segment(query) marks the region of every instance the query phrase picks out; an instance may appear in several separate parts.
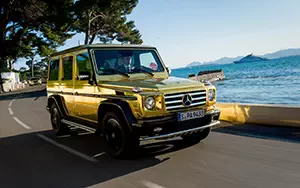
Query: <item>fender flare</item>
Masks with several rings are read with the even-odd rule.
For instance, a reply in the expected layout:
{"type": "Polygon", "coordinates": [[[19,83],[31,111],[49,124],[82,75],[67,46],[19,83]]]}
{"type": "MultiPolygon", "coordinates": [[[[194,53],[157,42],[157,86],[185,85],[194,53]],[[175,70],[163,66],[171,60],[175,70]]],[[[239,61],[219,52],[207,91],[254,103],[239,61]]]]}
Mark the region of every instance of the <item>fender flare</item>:
{"type": "Polygon", "coordinates": [[[102,110],[106,108],[117,108],[123,117],[126,122],[126,124],[131,132],[132,130],[131,124],[136,123],[136,119],[133,114],[129,105],[126,101],[118,100],[105,100],[100,103],[98,109],[98,125],[97,130],[103,133],[104,129],[104,126],[101,125],[101,120],[105,113],[101,113],[102,110]]]}
{"type": "Polygon", "coordinates": [[[67,117],[68,113],[66,108],[65,105],[64,98],[62,96],[58,95],[52,95],[48,97],[47,104],[47,109],[50,109],[52,104],[55,103],[57,105],[59,112],[62,117],[67,117]]]}

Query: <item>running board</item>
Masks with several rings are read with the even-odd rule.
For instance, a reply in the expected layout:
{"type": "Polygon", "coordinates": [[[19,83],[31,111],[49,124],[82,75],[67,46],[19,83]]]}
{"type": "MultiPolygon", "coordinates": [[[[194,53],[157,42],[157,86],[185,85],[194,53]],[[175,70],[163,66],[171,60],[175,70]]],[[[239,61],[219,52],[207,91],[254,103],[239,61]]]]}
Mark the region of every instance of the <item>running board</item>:
{"type": "Polygon", "coordinates": [[[89,132],[95,133],[96,131],[96,129],[90,127],[77,123],[67,120],[63,119],[62,118],[61,122],[69,125],[72,126],[76,127],[89,132]]]}

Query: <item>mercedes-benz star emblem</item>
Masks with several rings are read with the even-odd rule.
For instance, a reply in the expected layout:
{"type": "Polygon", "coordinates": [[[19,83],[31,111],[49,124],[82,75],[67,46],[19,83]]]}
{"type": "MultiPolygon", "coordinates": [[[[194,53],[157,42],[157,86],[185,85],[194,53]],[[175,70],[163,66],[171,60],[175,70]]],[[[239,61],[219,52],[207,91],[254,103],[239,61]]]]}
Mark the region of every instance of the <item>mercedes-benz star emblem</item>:
{"type": "Polygon", "coordinates": [[[190,106],[192,103],[192,96],[188,94],[185,94],[183,97],[182,101],[184,106],[190,106]]]}

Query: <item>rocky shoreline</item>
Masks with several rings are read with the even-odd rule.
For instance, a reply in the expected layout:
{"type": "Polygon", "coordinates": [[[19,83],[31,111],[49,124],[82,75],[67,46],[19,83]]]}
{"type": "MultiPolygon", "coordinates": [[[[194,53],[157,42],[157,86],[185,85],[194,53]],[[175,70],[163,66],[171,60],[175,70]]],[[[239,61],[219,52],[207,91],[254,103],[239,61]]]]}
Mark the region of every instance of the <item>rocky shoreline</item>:
{"type": "Polygon", "coordinates": [[[221,69],[217,70],[213,70],[201,71],[196,75],[197,74],[192,74],[188,75],[188,78],[192,80],[199,81],[206,81],[213,82],[220,81],[225,79],[224,71],[221,69]]]}

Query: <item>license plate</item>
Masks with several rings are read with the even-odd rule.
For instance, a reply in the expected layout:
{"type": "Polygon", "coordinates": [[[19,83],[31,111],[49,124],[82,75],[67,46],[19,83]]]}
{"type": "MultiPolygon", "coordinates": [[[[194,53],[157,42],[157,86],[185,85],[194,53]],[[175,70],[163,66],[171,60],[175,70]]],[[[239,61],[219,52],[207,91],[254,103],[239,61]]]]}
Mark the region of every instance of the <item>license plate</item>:
{"type": "Polygon", "coordinates": [[[178,113],[178,121],[184,121],[193,119],[200,118],[204,117],[205,113],[205,111],[203,110],[196,110],[198,111],[194,111],[186,112],[178,113]]]}

